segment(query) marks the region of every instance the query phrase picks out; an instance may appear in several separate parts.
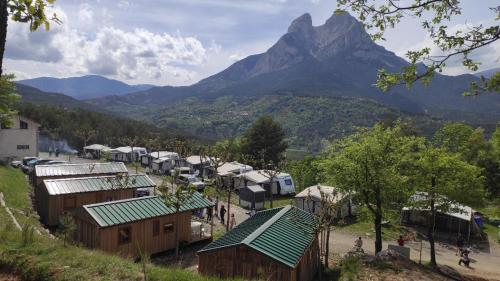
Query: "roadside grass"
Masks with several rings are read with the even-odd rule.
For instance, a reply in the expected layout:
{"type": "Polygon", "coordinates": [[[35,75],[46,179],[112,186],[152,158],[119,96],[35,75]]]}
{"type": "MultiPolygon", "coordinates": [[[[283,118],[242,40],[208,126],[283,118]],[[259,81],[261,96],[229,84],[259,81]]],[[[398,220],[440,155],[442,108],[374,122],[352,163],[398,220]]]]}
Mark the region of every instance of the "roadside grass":
{"type": "Polygon", "coordinates": [[[4,195],[4,199],[8,207],[9,207],[16,218],[21,225],[28,223],[35,226],[39,226],[38,218],[32,207],[29,195],[31,188],[27,181],[25,174],[19,169],[8,166],[0,166],[0,190],[4,195]]]}
{"type": "Polygon", "coordinates": [[[0,190],[5,196],[5,200],[7,205],[11,208],[22,210],[31,208],[31,206],[28,195],[29,193],[30,187],[23,172],[19,169],[13,168],[9,166],[0,166],[0,190]]]}
{"type": "MultiPolygon", "coordinates": [[[[134,263],[131,258],[123,258],[95,250],[91,250],[74,245],[64,246],[62,241],[58,239],[53,239],[43,235],[34,235],[33,241],[23,246],[23,237],[25,233],[13,227],[13,223],[4,208],[0,206],[0,268],[12,272],[23,280],[69,280],[144,280],[140,263],[134,263]]],[[[0,166],[0,192],[5,193],[6,203],[12,210],[18,208],[32,210],[28,195],[29,187],[23,173],[15,168],[0,166]]],[[[152,281],[159,280],[191,280],[195,281],[202,280],[213,281],[221,279],[204,277],[192,272],[178,268],[170,268],[148,264],[147,278],[152,281]]],[[[33,223],[37,222],[23,216],[24,212],[16,212],[12,211],[20,222],[27,221],[33,223]]]]}
{"type": "MultiPolygon", "coordinates": [[[[280,197],[276,198],[273,198],[273,208],[283,207],[284,206],[288,205],[293,204],[293,197],[280,197]]],[[[267,209],[271,208],[270,206],[270,202],[269,198],[266,198],[266,200],[264,204],[264,207],[267,209]]]]}
{"type": "MultiPolygon", "coordinates": [[[[353,234],[357,236],[364,236],[373,237],[375,236],[374,225],[372,221],[358,221],[351,224],[346,225],[342,225],[336,226],[337,229],[353,234]]],[[[390,241],[396,241],[400,235],[404,235],[408,231],[407,228],[398,224],[392,224],[388,225],[382,225],[382,236],[383,240],[390,241]]]]}
{"type": "MultiPolygon", "coordinates": [[[[363,236],[374,237],[375,233],[373,217],[366,207],[361,207],[356,209],[356,213],[357,217],[356,221],[352,223],[341,225],[336,226],[337,229],[353,234],[357,236],[363,236]]],[[[399,213],[392,211],[386,210],[383,220],[387,222],[382,224],[382,239],[388,241],[394,241],[398,239],[400,235],[404,235],[408,232],[408,228],[400,224],[399,213]]]]}

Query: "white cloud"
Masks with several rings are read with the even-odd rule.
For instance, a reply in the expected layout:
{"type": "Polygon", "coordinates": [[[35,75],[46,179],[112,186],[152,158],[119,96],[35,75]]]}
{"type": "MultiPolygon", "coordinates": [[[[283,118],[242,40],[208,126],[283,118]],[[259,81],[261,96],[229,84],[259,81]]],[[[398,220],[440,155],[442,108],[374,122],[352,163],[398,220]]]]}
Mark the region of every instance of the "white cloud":
{"type": "MultiPolygon", "coordinates": [[[[497,67],[500,65],[500,42],[496,42],[492,44],[482,47],[471,52],[468,56],[471,59],[475,61],[480,62],[479,71],[485,70],[497,67]]],[[[410,47],[400,47],[396,52],[397,55],[406,58],[406,52],[410,50],[415,51],[424,48],[430,48],[430,55],[438,59],[443,56],[449,54],[450,52],[445,53],[436,45],[431,37],[425,36],[423,40],[417,44],[410,47]]],[[[454,56],[447,60],[446,65],[443,69],[443,74],[452,75],[457,75],[465,73],[471,73],[475,72],[464,67],[462,63],[463,55],[459,54],[459,55],[454,56]]],[[[473,26],[477,26],[481,24],[485,26],[491,25],[491,23],[479,22],[469,24],[457,24],[447,28],[447,34],[453,34],[458,31],[467,31],[473,26]]]]}
{"type": "MultiPolygon", "coordinates": [[[[42,75],[46,75],[66,76],[91,73],[108,76],[129,81],[153,82],[165,84],[189,84],[196,75],[190,68],[203,64],[206,60],[208,52],[219,52],[221,47],[213,42],[209,49],[205,48],[199,40],[191,36],[184,37],[179,33],[175,35],[164,33],[155,33],[139,28],[129,31],[111,27],[99,27],[92,35],[72,28],[66,24],[54,27],[48,32],[40,30],[30,34],[25,25],[11,22],[10,26],[6,56],[8,60],[7,66],[11,71],[15,71],[19,74],[26,72],[19,67],[23,66],[29,69],[29,63],[53,71],[58,68],[62,70],[55,73],[46,73],[42,75]]],[[[88,17],[93,13],[83,6],[79,14],[88,17]]]]}
{"type": "Polygon", "coordinates": [[[79,11],[78,18],[80,22],[87,22],[87,23],[92,21],[94,17],[94,12],[90,5],[88,3],[84,3],[79,6],[79,11]]]}
{"type": "Polygon", "coordinates": [[[119,1],[117,5],[118,7],[119,8],[125,10],[126,10],[130,7],[130,3],[128,1],[122,0],[120,1],[119,1]]]}

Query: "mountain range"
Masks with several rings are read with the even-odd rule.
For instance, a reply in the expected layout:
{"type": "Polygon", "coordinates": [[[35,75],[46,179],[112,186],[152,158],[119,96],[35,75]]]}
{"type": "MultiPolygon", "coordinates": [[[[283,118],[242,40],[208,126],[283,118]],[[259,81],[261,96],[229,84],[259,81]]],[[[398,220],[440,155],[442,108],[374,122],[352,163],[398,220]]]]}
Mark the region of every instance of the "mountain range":
{"type": "Polygon", "coordinates": [[[147,84],[130,85],[123,82],[96,75],[85,75],[87,76],[63,78],[42,77],[31,79],[16,81],[20,84],[33,87],[46,92],[61,93],[80,100],[87,99],[97,98],[112,95],[123,95],[135,92],[147,90],[155,86],[147,84]]]}
{"type": "MultiPolygon", "coordinates": [[[[418,82],[410,89],[403,86],[395,87],[385,94],[374,86],[378,70],[383,68],[391,72],[401,71],[408,63],[397,55],[372,41],[361,23],[348,14],[335,14],[322,25],[313,27],[311,15],[304,14],[292,22],[286,33],[264,53],[249,56],[235,63],[226,69],[193,85],[178,87],[167,86],[150,88],[126,94],[100,97],[84,101],[100,109],[152,123],[159,126],[182,129],[203,137],[216,138],[238,135],[254,120],[264,114],[272,115],[283,123],[290,141],[295,146],[304,147],[314,143],[317,148],[324,142],[351,133],[357,126],[370,126],[383,119],[408,118],[423,131],[434,128],[445,120],[458,120],[478,124],[493,124],[500,120],[500,95],[483,95],[475,97],[465,97],[461,94],[467,90],[471,82],[480,80],[476,76],[467,74],[456,76],[449,76],[436,73],[430,85],[425,86],[418,82]]],[[[419,71],[423,70],[425,66],[421,64],[419,71]]]]}

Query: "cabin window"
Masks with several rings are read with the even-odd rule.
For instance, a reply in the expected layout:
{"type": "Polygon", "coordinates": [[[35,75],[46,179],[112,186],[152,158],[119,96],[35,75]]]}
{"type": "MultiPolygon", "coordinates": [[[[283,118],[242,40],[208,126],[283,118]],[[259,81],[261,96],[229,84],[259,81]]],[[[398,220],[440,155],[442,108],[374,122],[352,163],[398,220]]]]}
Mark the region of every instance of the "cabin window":
{"type": "Polygon", "coordinates": [[[125,228],[120,228],[118,231],[118,241],[119,245],[121,245],[126,244],[131,242],[131,228],[129,227],[123,227],[125,228]]]}
{"type": "Polygon", "coordinates": [[[71,196],[69,197],[65,197],[64,200],[64,210],[68,210],[73,209],[76,207],[76,198],[75,196],[71,196]]]}
{"type": "Polygon", "coordinates": [[[292,184],[292,180],[290,179],[285,179],[285,183],[287,186],[291,186],[292,184]]]}
{"type": "Polygon", "coordinates": [[[158,220],[154,220],[153,223],[153,236],[158,236],[160,231],[160,221],[158,220]]]}
{"type": "Polygon", "coordinates": [[[29,145],[17,145],[17,150],[28,150],[29,149],[29,145]]]}
{"type": "Polygon", "coordinates": [[[174,231],[174,224],[172,223],[166,223],[168,224],[164,224],[163,229],[164,229],[164,233],[170,233],[174,231]]]}
{"type": "Polygon", "coordinates": [[[20,129],[28,129],[28,123],[23,121],[20,121],[20,129]]]}

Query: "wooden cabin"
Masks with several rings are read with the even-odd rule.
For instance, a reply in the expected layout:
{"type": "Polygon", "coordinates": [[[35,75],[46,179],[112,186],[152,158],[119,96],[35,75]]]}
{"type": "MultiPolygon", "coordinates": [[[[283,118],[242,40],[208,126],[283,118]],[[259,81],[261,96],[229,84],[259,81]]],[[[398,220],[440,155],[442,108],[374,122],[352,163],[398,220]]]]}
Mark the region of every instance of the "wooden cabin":
{"type": "Polygon", "coordinates": [[[259,212],[246,220],[217,240],[211,243],[198,252],[199,265],[198,269],[200,274],[208,276],[214,276],[222,278],[241,278],[251,280],[257,279],[287,281],[307,281],[314,280],[314,276],[317,271],[319,257],[317,236],[315,232],[315,220],[313,215],[309,213],[292,206],[272,209],[259,212]]]}
{"type": "Polygon", "coordinates": [[[57,226],[61,216],[76,209],[84,205],[109,201],[132,198],[137,196],[137,190],[154,188],[155,184],[147,175],[131,175],[122,177],[112,176],[94,177],[59,179],[48,179],[44,180],[42,186],[38,188],[36,207],[41,220],[45,224],[51,226],[57,226]]]}
{"type": "Polygon", "coordinates": [[[83,163],[79,164],[70,164],[48,165],[36,165],[34,171],[32,184],[36,187],[40,186],[44,180],[49,179],[74,178],[83,177],[109,176],[114,175],[125,174],[129,173],[126,167],[123,163],[83,163]]]}
{"type": "Polygon", "coordinates": [[[176,220],[175,208],[166,205],[160,197],[152,196],[114,201],[82,206],[75,214],[75,219],[77,226],[77,241],[92,249],[99,249],[107,252],[116,253],[122,256],[139,257],[139,249],[149,255],[170,250],[175,248],[175,228],[179,227],[179,239],[188,243],[212,238],[205,229],[200,229],[200,222],[192,221],[192,212],[213,206],[211,202],[204,198],[199,193],[195,192],[190,200],[181,207],[178,219],[178,226],[176,220]]]}

